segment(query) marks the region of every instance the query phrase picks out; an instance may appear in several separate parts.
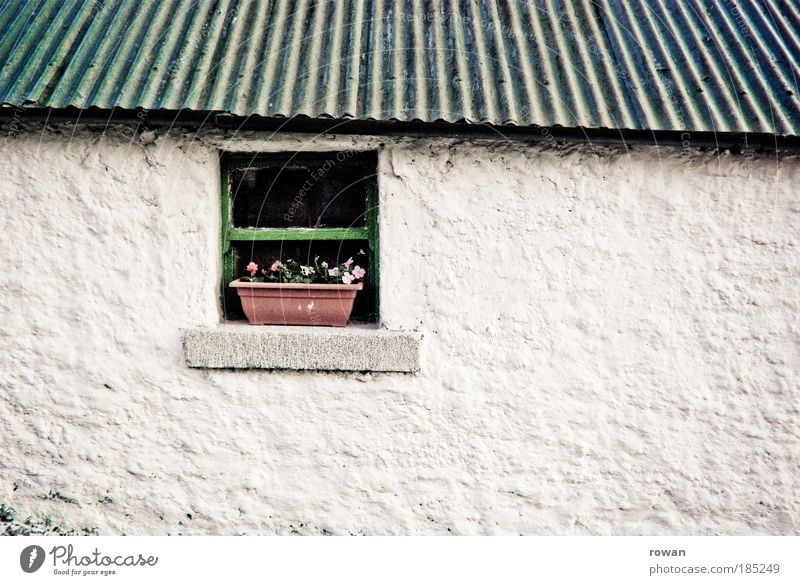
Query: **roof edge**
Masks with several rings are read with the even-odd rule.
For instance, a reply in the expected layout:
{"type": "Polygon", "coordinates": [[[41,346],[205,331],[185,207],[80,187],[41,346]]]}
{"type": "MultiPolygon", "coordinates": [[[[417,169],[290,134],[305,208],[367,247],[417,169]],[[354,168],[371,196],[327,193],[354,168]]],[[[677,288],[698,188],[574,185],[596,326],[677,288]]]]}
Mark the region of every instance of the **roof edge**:
{"type": "Polygon", "coordinates": [[[184,110],[129,110],[117,108],[110,110],[95,108],[86,109],[70,108],[63,109],[6,107],[0,107],[0,125],[47,124],[130,125],[139,130],[172,127],[200,130],[205,127],[216,130],[259,131],[301,133],[407,137],[434,137],[536,143],[555,141],[564,143],[631,146],[642,145],[729,150],[735,153],[744,150],[763,152],[787,151],[800,153],[800,136],[765,133],[692,131],[688,130],[653,130],[543,126],[494,125],[463,122],[427,122],[385,121],[358,119],[323,119],[300,116],[289,118],[284,117],[236,116],[223,112],[184,110]]]}

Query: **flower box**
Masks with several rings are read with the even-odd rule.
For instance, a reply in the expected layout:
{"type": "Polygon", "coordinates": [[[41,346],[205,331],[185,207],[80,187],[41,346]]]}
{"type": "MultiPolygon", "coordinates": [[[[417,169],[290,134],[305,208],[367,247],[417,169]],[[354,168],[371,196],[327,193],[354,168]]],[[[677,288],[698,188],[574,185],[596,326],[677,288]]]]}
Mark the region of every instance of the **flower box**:
{"type": "Polygon", "coordinates": [[[295,325],[344,327],[348,322],[356,295],[363,287],[363,283],[353,284],[326,284],[255,282],[238,280],[230,283],[230,287],[235,288],[240,298],[244,312],[251,325],[295,325]]]}

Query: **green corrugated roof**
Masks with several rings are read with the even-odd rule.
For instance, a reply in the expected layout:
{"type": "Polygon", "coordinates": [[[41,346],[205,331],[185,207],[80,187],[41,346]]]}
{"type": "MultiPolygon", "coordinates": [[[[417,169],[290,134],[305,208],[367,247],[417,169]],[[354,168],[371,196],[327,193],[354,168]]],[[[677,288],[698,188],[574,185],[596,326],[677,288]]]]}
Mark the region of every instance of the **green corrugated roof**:
{"type": "Polygon", "coordinates": [[[134,108],[228,112],[235,115],[434,121],[624,129],[754,132],[800,135],[800,63],[800,10],[794,1],[766,0],[671,1],[619,0],[594,1],[522,0],[250,0],[0,0],[0,103],[34,108],[134,108]]]}

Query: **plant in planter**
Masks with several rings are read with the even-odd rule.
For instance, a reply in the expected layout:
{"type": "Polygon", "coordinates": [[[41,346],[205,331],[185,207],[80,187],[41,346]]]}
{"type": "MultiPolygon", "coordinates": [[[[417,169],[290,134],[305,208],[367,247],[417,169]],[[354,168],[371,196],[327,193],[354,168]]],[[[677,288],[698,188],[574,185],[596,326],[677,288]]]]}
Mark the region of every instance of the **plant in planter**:
{"type": "Polygon", "coordinates": [[[275,260],[267,267],[261,267],[252,260],[245,269],[246,275],[229,284],[237,291],[249,323],[255,325],[311,325],[344,327],[348,322],[357,292],[362,290],[366,270],[355,262],[352,257],[338,265],[323,261],[317,256],[311,264],[303,265],[289,258],[285,261],[275,260]]]}

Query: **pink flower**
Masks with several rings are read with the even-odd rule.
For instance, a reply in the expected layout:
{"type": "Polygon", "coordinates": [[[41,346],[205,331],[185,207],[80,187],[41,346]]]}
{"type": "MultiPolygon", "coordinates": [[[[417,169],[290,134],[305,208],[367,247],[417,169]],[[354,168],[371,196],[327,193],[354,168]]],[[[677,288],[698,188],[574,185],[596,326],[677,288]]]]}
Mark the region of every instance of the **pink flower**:
{"type": "Polygon", "coordinates": [[[313,267],[307,266],[301,266],[301,273],[305,276],[309,276],[315,274],[315,270],[313,267]]]}
{"type": "Polygon", "coordinates": [[[281,265],[280,261],[276,260],[277,261],[274,261],[270,268],[271,272],[276,272],[280,270],[281,266],[281,265]]]}
{"type": "Polygon", "coordinates": [[[339,269],[338,267],[334,267],[334,268],[328,270],[328,275],[332,277],[337,277],[339,273],[339,269]]]}
{"type": "Polygon", "coordinates": [[[246,267],[246,271],[249,272],[251,277],[255,275],[258,270],[258,265],[255,263],[251,261],[246,267]]]}
{"type": "Polygon", "coordinates": [[[352,269],[352,274],[355,279],[362,279],[364,276],[366,272],[364,269],[357,265],[352,269]]]}
{"type": "Polygon", "coordinates": [[[353,262],[353,258],[351,256],[347,261],[343,263],[345,269],[349,270],[350,266],[353,262]]]}
{"type": "Polygon", "coordinates": [[[349,272],[345,272],[342,276],[342,282],[349,285],[353,282],[354,278],[349,272]]]}

